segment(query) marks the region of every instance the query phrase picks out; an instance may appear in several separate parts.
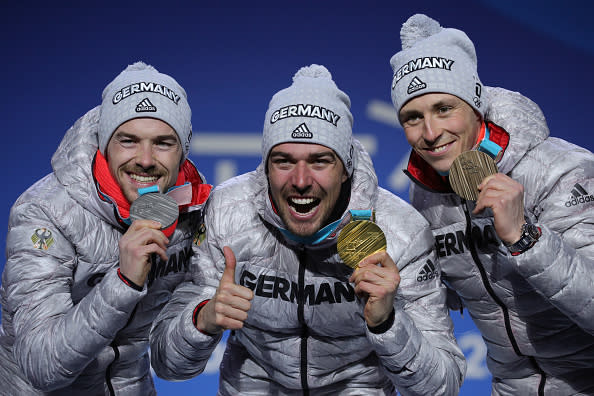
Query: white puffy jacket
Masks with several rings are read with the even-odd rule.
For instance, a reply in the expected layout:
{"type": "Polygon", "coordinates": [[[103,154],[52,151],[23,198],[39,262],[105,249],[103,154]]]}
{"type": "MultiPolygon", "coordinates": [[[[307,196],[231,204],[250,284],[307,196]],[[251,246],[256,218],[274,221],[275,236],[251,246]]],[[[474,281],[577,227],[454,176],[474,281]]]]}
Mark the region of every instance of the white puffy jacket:
{"type": "MultiPolygon", "coordinates": [[[[377,180],[368,154],[356,143],[356,167],[353,175],[348,210],[375,210],[378,224],[386,235],[389,253],[400,270],[401,280],[394,303],[395,312],[393,324],[381,334],[370,333],[363,316],[364,301],[355,296],[353,287],[348,281],[352,270],[341,262],[336,251],[336,239],[340,231],[329,235],[327,239],[317,245],[304,245],[286,239],[278,228],[283,224],[272,210],[268,196],[268,186],[263,164],[252,172],[233,178],[215,189],[211,195],[206,214],[207,236],[199,251],[199,259],[191,266],[191,279],[176,289],[172,298],[155,321],[151,334],[151,352],[155,373],[166,379],[187,379],[202,372],[220,337],[211,337],[200,332],[193,325],[192,314],[198,304],[214,295],[225,265],[222,249],[227,244],[234,252],[237,260],[235,282],[253,289],[255,296],[243,328],[230,334],[220,370],[220,395],[256,394],[260,395],[279,394],[377,395],[392,394],[395,387],[402,395],[454,395],[458,393],[465,370],[464,358],[453,337],[452,324],[445,305],[446,291],[440,282],[432,235],[425,220],[408,204],[377,185],[377,180]]],[[[351,217],[345,212],[346,222],[351,217]]]]}
{"type": "Polygon", "coordinates": [[[473,216],[474,202],[461,200],[444,184],[434,183],[426,164],[410,162],[408,174],[422,174],[411,187],[411,203],[430,221],[445,282],[458,295],[450,300],[452,308],[460,308],[460,303],[467,309],[487,345],[487,365],[493,376],[493,395],[594,395],[594,155],[587,150],[557,138],[550,137],[544,116],[536,104],[518,93],[498,88],[488,88],[489,104],[485,118],[491,125],[491,134],[507,146],[498,166],[499,170],[522,184],[525,190],[525,217],[542,228],[542,237],[530,250],[513,257],[495,234],[491,209],[473,216]]]}
{"type": "Polygon", "coordinates": [[[98,107],[80,118],[67,133],[52,159],[53,172],[35,183],[16,201],[10,213],[6,252],[7,261],[4,269],[0,294],[2,309],[2,326],[0,332],[0,395],[139,395],[143,396],[155,394],[148,356],[148,334],[154,317],[168,299],[175,286],[183,279],[193,253],[194,232],[202,222],[201,204],[179,217],[177,229],[171,237],[167,253],[169,260],[164,263],[159,257],[153,265],[147,284],[141,292],[125,284],[117,274],[119,259],[118,242],[124,231],[116,219],[113,205],[99,199],[91,167],[97,148],[98,107]]]}

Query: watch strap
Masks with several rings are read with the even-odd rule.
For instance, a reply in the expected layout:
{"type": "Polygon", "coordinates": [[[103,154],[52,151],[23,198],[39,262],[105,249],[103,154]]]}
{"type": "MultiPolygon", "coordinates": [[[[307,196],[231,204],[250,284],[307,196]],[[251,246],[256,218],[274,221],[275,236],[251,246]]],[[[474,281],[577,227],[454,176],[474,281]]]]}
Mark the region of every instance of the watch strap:
{"type": "Polygon", "coordinates": [[[512,244],[505,244],[511,254],[515,256],[519,255],[528,250],[537,242],[542,234],[542,230],[537,226],[533,224],[527,222],[522,225],[522,234],[520,239],[516,242],[512,244]]]}

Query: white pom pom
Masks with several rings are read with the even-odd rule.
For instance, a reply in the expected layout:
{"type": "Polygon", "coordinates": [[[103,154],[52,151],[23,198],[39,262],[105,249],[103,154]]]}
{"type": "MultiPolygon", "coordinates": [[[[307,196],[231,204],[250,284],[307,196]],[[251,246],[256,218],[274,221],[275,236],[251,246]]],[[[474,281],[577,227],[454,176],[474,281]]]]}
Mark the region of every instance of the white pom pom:
{"type": "Polygon", "coordinates": [[[154,67],[145,63],[141,61],[138,61],[133,64],[129,65],[125,70],[126,71],[133,71],[146,70],[157,71],[154,67]]]}
{"type": "Polygon", "coordinates": [[[410,48],[417,43],[417,42],[435,34],[439,33],[442,29],[439,23],[435,20],[423,14],[415,14],[408,19],[403,25],[400,32],[402,47],[403,50],[410,48]]]}
{"type": "Polygon", "coordinates": [[[322,65],[312,64],[312,65],[300,68],[293,77],[293,82],[300,78],[304,77],[313,78],[324,78],[332,81],[332,76],[328,69],[322,65]]]}

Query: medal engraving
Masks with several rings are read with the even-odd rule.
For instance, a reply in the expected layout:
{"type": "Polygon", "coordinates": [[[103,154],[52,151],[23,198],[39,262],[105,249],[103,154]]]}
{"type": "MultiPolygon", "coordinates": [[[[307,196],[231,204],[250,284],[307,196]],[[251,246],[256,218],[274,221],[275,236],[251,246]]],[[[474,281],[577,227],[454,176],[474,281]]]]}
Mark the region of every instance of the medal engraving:
{"type": "Polygon", "coordinates": [[[474,150],[461,153],[453,162],[448,176],[450,184],[455,193],[466,200],[476,201],[479,195],[478,186],[483,180],[487,176],[497,173],[497,167],[493,159],[488,154],[474,150]]]}
{"type": "Polygon", "coordinates": [[[360,261],[371,254],[381,251],[385,251],[387,247],[385,235],[379,226],[372,222],[367,220],[359,220],[348,223],[341,232],[338,238],[337,245],[338,253],[344,264],[356,270],[360,261]]]}
{"type": "Polygon", "coordinates": [[[138,220],[142,219],[149,220],[153,220],[161,223],[163,229],[165,229],[172,225],[178,219],[179,210],[177,202],[172,198],[167,195],[160,193],[145,193],[147,194],[140,195],[132,204],[130,208],[130,216],[131,220],[138,220]]]}

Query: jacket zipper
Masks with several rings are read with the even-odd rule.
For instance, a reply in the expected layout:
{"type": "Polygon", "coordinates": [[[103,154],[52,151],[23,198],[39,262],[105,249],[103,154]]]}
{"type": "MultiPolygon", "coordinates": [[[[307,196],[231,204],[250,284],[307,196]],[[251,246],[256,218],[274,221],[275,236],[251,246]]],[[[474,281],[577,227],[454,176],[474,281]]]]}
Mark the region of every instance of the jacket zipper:
{"type": "Polygon", "coordinates": [[[301,325],[300,344],[300,377],[303,394],[305,396],[309,396],[309,388],[307,378],[307,353],[308,329],[305,323],[304,313],[305,295],[305,280],[306,258],[305,249],[302,247],[299,251],[298,255],[299,261],[298,288],[298,320],[301,325]]]}
{"type": "Polygon", "coordinates": [[[472,242],[472,223],[469,211],[465,200],[462,200],[462,205],[466,219],[466,234],[467,244],[474,262],[479,270],[482,282],[485,288],[495,303],[499,306],[503,313],[506,332],[511,343],[515,353],[519,356],[528,358],[531,362],[541,377],[538,388],[538,396],[544,396],[544,389],[546,381],[546,375],[542,369],[539,366],[534,357],[525,355],[521,352],[511,329],[511,324],[508,309],[501,299],[496,295],[489,281],[485,270],[479,258],[474,245],[472,242]]]}
{"type": "MultiPolygon", "coordinates": [[[[110,345],[114,352],[114,358],[107,368],[105,378],[109,393],[110,396],[115,396],[115,391],[113,385],[111,381],[111,370],[114,363],[119,359],[120,355],[118,347],[114,340],[110,345]]],[[[128,326],[132,321],[135,315],[138,305],[136,305],[133,310],[124,328],[128,326]]]]}
{"type": "Polygon", "coordinates": [[[116,344],[112,342],[111,346],[114,352],[114,358],[113,360],[107,368],[105,378],[109,393],[110,396],[115,396],[115,391],[113,385],[111,381],[111,372],[112,366],[119,358],[119,350],[116,344]]]}

